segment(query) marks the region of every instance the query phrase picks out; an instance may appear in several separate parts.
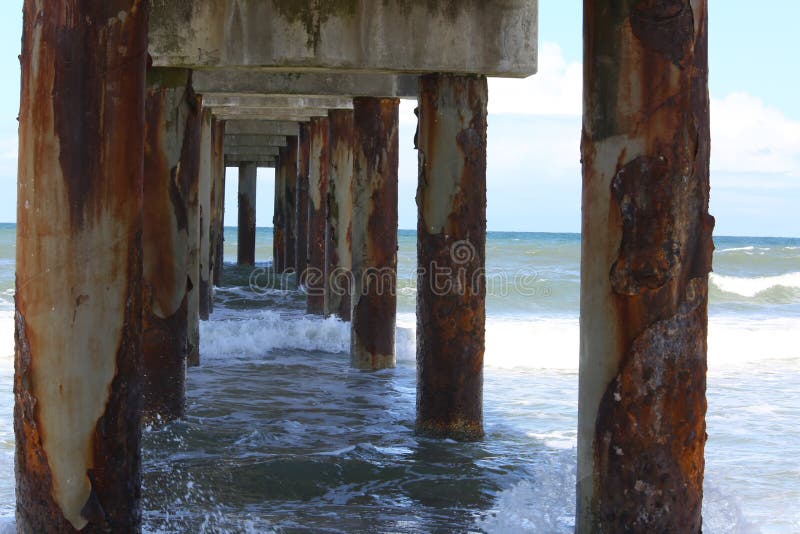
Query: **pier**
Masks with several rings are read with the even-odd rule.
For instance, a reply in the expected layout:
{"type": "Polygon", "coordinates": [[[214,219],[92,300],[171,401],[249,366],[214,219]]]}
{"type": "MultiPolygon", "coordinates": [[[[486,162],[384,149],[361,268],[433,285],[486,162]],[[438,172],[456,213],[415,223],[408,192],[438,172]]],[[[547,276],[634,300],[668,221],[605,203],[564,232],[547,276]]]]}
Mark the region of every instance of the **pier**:
{"type": "MultiPolygon", "coordinates": [[[[209,320],[223,271],[225,169],[238,169],[238,266],[255,266],[256,169],[275,168],[273,275],[291,274],[307,296],[306,313],[348,321],[351,329],[351,366],[369,373],[395,366],[399,142],[415,143],[419,157],[417,252],[417,434],[466,441],[484,438],[483,371],[486,311],[486,218],[488,77],[524,78],[537,73],[537,0],[445,1],[123,0],[24,0],[19,141],[14,409],[16,445],[17,523],[18,532],[138,532],[141,528],[141,424],[171,422],[184,416],[187,367],[200,366],[200,321],[209,320]],[[419,121],[416,139],[399,140],[399,99],[416,99],[419,121]]],[[[708,213],[710,152],[706,0],[622,0],[613,4],[584,0],[583,203],[580,370],[576,532],[585,533],[629,531],[702,532],[707,305],[714,219],[708,213]]]]}

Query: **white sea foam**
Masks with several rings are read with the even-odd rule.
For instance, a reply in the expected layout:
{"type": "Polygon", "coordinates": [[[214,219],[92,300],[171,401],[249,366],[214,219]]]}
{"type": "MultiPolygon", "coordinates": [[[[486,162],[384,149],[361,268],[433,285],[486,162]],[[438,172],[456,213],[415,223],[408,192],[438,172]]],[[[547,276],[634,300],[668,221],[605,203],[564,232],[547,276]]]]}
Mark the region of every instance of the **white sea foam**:
{"type": "Polygon", "coordinates": [[[778,287],[800,288],[800,272],[795,272],[782,275],[765,277],[740,277],[720,275],[715,273],[710,274],[710,282],[721,291],[751,298],[770,289],[778,287]]]}

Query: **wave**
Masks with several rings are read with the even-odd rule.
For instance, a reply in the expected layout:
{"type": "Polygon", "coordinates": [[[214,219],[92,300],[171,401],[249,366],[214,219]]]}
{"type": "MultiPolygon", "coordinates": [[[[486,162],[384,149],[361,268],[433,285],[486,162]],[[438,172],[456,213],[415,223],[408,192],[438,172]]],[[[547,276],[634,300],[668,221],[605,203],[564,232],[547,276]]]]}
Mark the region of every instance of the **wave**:
{"type": "Polygon", "coordinates": [[[752,278],[721,275],[716,273],[711,273],[710,277],[710,281],[716,288],[725,293],[734,294],[745,297],[752,298],[771,290],[779,288],[800,289],[800,272],[794,272],[781,275],[764,277],[756,277],[752,278]]]}

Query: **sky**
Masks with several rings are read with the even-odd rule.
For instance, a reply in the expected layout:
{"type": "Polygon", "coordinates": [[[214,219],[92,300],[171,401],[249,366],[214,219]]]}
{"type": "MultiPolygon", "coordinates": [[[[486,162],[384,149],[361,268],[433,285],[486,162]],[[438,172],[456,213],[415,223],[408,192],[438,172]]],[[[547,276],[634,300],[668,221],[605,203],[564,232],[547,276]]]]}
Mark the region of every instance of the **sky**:
{"type": "MultiPolygon", "coordinates": [[[[717,219],[716,235],[736,235],[800,237],[800,105],[796,96],[800,81],[800,35],[795,26],[800,17],[800,3],[796,0],[709,0],[710,89],[712,104],[711,212],[717,219]]],[[[488,185],[487,220],[489,231],[580,232],[581,183],[579,146],[581,122],[582,0],[539,0],[539,73],[525,80],[489,80],[488,185]]],[[[19,97],[19,60],[22,0],[2,0],[0,7],[0,67],[6,81],[0,85],[0,222],[14,222],[16,215],[17,118],[19,97]]],[[[401,229],[416,229],[416,206],[417,158],[412,144],[415,129],[414,102],[404,101],[401,107],[399,216],[401,229]]],[[[257,225],[271,226],[274,180],[273,173],[265,168],[258,175],[257,225]]],[[[226,191],[226,224],[236,225],[236,169],[229,169],[226,191]]]]}

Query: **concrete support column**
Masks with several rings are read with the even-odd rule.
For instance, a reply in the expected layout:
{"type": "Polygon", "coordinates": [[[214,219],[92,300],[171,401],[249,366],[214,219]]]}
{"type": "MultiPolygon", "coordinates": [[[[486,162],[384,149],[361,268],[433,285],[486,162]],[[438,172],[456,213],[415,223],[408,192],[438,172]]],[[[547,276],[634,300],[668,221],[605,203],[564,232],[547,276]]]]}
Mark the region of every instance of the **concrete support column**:
{"type": "Polygon", "coordinates": [[[288,272],[296,272],[297,268],[296,251],[296,233],[297,229],[296,214],[297,178],[298,136],[287,137],[287,146],[281,150],[281,154],[286,156],[281,159],[284,187],[284,233],[285,237],[284,246],[284,270],[288,272]]]}
{"type": "Polygon", "coordinates": [[[18,532],[136,532],[141,526],[140,457],[142,262],[142,211],[148,4],[135,0],[111,0],[99,2],[52,2],[25,0],[23,10],[19,134],[15,341],[16,528],[18,532]]]}
{"type": "Polygon", "coordinates": [[[283,160],[285,160],[285,150],[282,155],[280,149],[275,170],[275,186],[274,203],[273,226],[273,269],[276,274],[283,273],[285,269],[285,182],[285,178],[283,160]]]}
{"type": "Polygon", "coordinates": [[[581,337],[578,454],[577,532],[700,532],[703,486],[706,397],[707,281],[711,266],[713,218],[709,214],[709,116],[706,0],[683,2],[622,0],[610,8],[585,1],[583,176],[583,226],[581,283],[581,337]]]}
{"type": "Polygon", "coordinates": [[[188,217],[190,188],[193,177],[184,171],[180,158],[197,149],[186,145],[196,141],[185,136],[197,113],[191,87],[189,71],[153,69],[148,73],[143,188],[143,312],[142,317],[143,413],[145,420],[153,420],[158,416],[163,422],[183,416],[184,407],[186,364],[188,347],[188,295],[187,290],[189,235],[188,217]]]}
{"type": "Polygon", "coordinates": [[[239,265],[254,266],[255,262],[256,209],[257,171],[257,166],[253,163],[248,163],[239,166],[238,211],[238,238],[237,261],[239,265]]]}
{"type": "Polygon", "coordinates": [[[309,199],[309,183],[311,132],[309,123],[303,123],[300,127],[300,134],[298,140],[297,177],[295,207],[295,218],[296,230],[295,251],[296,267],[298,275],[298,284],[302,284],[308,265],[308,221],[309,199]]]}
{"type": "Polygon", "coordinates": [[[211,309],[212,271],[210,266],[211,254],[211,244],[210,237],[212,219],[211,200],[211,195],[213,168],[213,131],[214,121],[211,111],[207,108],[202,110],[200,156],[200,163],[198,179],[199,233],[200,244],[199,249],[199,315],[201,320],[208,320],[211,309]]]}
{"type": "Polygon", "coordinates": [[[310,125],[309,205],[308,216],[308,268],[303,284],[307,289],[307,313],[312,314],[324,314],[325,308],[325,275],[326,271],[325,252],[326,248],[325,241],[327,222],[327,207],[329,160],[329,145],[330,135],[328,118],[312,118],[310,125]]]}
{"type": "Polygon", "coordinates": [[[326,243],[327,249],[326,254],[328,271],[326,275],[326,293],[325,314],[337,316],[348,322],[351,316],[352,272],[352,259],[351,230],[353,203],[353,110],[342,109],[329,111],[330,131],[330,150],[328,192],[328,219],[326,243]]]}
{"type": "Polygon", "coordinates": [[[395,338],[397,291],[398,202],[399,126],[399,98],[355,98],[354,103],[354,165],[352,239],[352,261],[353,283],[351,337],[351,363],[354,368],[372,370],[395,367],[395,338]]]}
{"type": "Polygon", "coordinates": [[[417,431],[423,434],[460,439],[475,439],[483,436],[482,413],[483,364],[485,332],[486,152],[487,104],[487,82],[485,77],[436,74],[420,77],[418,148],[419,152],[418,221],[417,353],[417,431]]]}

